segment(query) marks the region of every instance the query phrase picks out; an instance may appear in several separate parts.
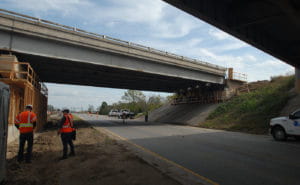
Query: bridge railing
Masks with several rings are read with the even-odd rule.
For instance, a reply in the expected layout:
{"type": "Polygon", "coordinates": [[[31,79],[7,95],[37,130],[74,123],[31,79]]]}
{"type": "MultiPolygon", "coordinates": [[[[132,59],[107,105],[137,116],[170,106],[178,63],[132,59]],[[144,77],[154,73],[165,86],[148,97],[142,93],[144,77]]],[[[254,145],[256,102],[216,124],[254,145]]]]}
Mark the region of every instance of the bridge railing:
{"type": "Polygon", "coordinates": [[[60,28],[66,29],[67,30],[72,31],[90,36],[93,36],[104,40],[108,40],[116,43],[126,45],[133,48],[144,50],[150,52],[159,54],[189,62],[198,64],[215,68],[222,70],[226,70],[226,68],[213,64],[199,60],[186,57],[172,53],[165,51],[160,50],[142,45],[119,39],[95,33],[90,32],[74,27],[64,25],[50,21],[30,16],[3,9],[0,9],[0,13],[8,14],[14,16],[29,20],[34,21],[38,23],[42,23],[60,28]]]}
{"type": "Polygon", "coordinates": [[[229,68],[228,71],[228,79],[231,80],[235,80],[245,82],[247,81],[247,75],[242,73],[236,72],[232,69],[234,68],[229,68]]]}
{"type": "Polygon", "coordinates": [[[245,81],[246,83],[247,79],[247,75],[245,74],[240,73],[236,72],[233,72],[233,78],[234,80],[245,81]]]}

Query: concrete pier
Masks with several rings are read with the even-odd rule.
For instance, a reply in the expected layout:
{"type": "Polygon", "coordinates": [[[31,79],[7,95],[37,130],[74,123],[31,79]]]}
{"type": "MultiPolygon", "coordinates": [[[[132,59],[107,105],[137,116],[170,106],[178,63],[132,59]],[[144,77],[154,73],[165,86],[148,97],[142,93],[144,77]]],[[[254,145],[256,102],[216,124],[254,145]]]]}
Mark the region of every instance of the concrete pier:
{"type": "Polygon", "coordinates": [[[295,68],[295,88],[296,92],[300,93],[300,69],[295,68]]]}

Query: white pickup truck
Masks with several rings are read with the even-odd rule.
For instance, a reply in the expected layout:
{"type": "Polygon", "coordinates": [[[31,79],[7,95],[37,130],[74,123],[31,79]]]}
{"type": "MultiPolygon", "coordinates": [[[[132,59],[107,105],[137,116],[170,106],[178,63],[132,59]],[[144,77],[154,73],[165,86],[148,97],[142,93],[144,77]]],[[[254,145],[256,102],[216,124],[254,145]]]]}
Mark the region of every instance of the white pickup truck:
{"type": "Polygon", "coordinates": [[[279,117],[271,119],[270,124],[271,128],[270,131],[275,140],[280,141],[284,141],[289,136],[293,136],[297,138],[300,138],[300,109],[299,109],[290,114],[289,117],[279,117]]]}

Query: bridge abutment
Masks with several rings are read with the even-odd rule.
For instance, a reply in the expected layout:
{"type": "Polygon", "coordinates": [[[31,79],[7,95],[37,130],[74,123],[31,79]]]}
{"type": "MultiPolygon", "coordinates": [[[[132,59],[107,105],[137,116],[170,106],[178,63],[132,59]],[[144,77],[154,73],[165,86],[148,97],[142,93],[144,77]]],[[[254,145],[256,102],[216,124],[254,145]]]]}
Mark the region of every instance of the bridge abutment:
{"type": "Polygon", "coordinates": [[[300,93],[300,69],[296,68],[295,69],[295,89],[297,93],[300,93]]]}

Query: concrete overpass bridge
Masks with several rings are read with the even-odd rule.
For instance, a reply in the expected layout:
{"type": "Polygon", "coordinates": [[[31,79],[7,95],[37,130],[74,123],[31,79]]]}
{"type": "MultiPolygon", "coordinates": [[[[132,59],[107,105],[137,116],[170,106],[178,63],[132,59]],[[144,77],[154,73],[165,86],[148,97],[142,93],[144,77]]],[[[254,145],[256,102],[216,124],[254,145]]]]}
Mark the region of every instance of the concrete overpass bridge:
{"type": "Polygon", "coordinates": [[[300,93],[300,11],[300,1],[296,0],[163,0],[207,22],[232,35],[270,54],[295,67],[296,67],[296,87],[300,93]]]}
{"type": "Polygon", "coordinates": [[[29,62],[43,82],[47,82],[93,86],[157,91],[170,92],[191,87],[208,87],[216,90],[224,88],[224,81],[226,72],[226,68],[162,51],[136,44],[109,37],[88,32],[71,27],[0,9],[0,49],[1,53],[11,53],[17,56],[20,62],[29,62]]]}

